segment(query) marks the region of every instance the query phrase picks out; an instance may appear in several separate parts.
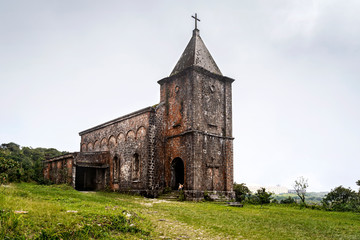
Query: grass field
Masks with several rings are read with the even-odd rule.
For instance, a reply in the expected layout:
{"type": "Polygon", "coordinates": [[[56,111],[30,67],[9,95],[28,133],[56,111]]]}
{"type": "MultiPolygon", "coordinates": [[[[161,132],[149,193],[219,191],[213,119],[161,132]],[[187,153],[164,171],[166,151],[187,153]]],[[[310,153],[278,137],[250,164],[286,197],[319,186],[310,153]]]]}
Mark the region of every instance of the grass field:
{"type": "Polygon", "coordinates": [[[167,201],[155,199],[148,199],[138,196],[131,196],[114,193],[96,192],[77,192],[68,186],[62,185],[44,186],[26,183],[22,183],[0,188],[0,239],[129,239],[360,239],[360,214],[350,213],[330,212],[277,205],[263,206],[246,205],[242,208],[230,207],[220,203],[203,202],[199,203],[167,201]]]}

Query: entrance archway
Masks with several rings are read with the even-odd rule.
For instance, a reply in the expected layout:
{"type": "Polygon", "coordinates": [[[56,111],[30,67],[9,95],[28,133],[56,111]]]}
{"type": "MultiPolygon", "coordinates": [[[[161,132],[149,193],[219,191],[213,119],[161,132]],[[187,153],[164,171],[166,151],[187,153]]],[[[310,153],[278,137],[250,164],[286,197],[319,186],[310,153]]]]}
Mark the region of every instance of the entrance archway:
{"type": "Polygon", "coordinates": [[[182,159],[180,158],[176,158],[172,161],[171,166],[171,188],[175,190],[178,189],[179,183],[184,184],[184,164],[182,159]]]}

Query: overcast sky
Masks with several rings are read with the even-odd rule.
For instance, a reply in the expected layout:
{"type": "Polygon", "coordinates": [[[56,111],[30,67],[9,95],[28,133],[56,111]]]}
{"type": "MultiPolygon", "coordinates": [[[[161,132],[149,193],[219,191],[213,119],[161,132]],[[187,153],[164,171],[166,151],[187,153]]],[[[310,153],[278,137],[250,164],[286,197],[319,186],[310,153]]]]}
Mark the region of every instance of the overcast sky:
{"type": "Polygon", "coordinates": [[[233,90],[234,180],[252,185],[256,184],[269,186],[279,184],[290,188],[297,177],[302,176],[308,179],[311,191],[327,191],[339,185],[359,189],[355,184],[360,176],[360,0],[337,1],[331,0],[297,1],[293,0],[179,1],[158,1],[24,0],[0,0],[0,143],[14,142],[24,146],[56,148],[65,151],[80,151],[79,132],[112,119],[159,102],[159,87],[157,81],[169,75],[191,37],[195,22],[191,17],[196,11],[201,21],[198,26],[202,38],[223,74],[234,79],[233,90]]]}

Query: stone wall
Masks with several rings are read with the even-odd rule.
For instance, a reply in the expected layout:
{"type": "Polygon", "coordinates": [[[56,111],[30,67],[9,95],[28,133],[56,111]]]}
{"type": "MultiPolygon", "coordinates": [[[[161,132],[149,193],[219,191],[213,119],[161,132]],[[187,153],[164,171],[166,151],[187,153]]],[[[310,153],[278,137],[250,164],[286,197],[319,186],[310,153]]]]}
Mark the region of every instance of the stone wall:
{"type": "Polygon", "coordinates": [[[176,158],[181,158],[184,163],[185,184],[184,189],[188,192],[189,198],[195,199],[202,198],[204,191],[217,192],[231,197],[232,193],[233,166],[232,145],[233,138],[232,136],[231,87],[232,79],[211,73],[205,70],[200,67],[192,66],[179,73],[167,78],[163,79],[158,82],[161,86],[161,99],[164,103],[164,124],[163,128],[165,181],[166,186],[172,186],[172,161],[176,158]]]}
{"type": "Polygon", "coordinates": [[[72,182],[72,173],[74,161],[74,159],[77,155],[77,153],[70,153],[72,154],[67,154],[47,160],[43,162],[44,166],[43,171],[44,178],[56,184],[60,184],[64,183],[71,184],[72,182]]]}
{"type": "MultiPolygon", "coordinates": [[[[154,132],[155,130],[153,126],[155,111],[153,107],[149,107],[130,114],[95,127],[80,133],[81,139],[81,152],[102,151],[109,151],[110,155],[107,163],[109,164],[109,185],[111,189],[118,191],[129,191],[142,192],[147,191],[149,183],[149,163],[154,167],[154,162],[150,160],[154,158],[154,149],[150,147],[154,142],[154,132]]],[[[153,185],[151,178],[149,184],[153,185]]]]}

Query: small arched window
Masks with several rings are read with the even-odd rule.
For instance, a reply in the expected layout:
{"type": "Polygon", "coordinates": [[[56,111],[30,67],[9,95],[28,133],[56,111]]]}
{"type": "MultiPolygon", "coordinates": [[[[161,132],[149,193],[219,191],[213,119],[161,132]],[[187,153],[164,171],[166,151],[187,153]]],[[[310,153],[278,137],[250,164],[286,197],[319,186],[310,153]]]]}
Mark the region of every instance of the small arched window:
{"type": "Polygon", "coordinates": [[[115,156],[113,160],[113,175],[114,183],[118,183],[120,179],[120,160],[118,156],[115,156]]]}
{"type": "Polygon", "coordinates": [[[132,180],[135,181],[139,181],[140,179],[140,159],[139,154],[135,153],[133,156],[132,167],[132,180]]]}

